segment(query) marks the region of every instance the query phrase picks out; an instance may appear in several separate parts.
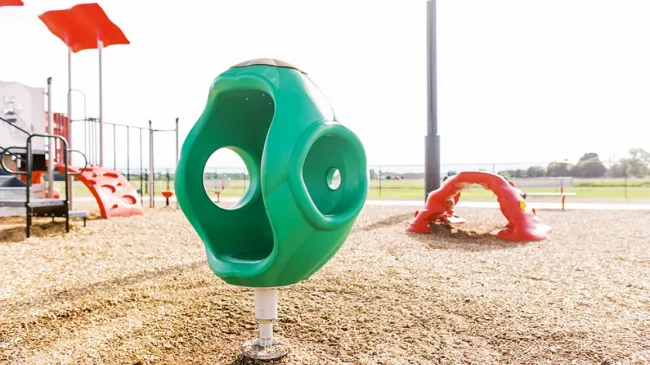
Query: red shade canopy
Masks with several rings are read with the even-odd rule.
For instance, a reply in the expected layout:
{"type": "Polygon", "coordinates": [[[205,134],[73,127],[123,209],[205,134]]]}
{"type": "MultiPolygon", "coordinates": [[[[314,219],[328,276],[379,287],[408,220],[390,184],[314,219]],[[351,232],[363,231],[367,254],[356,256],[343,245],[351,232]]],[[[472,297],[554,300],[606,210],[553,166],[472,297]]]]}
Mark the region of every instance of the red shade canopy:
{"type": "Polygon", "coordinates": [[[25,4],[20,0],[0,0],[0,7],[5,6],[22,6],[25,4]]]}
{"type": "Polygon", "coordinates": [[[121,44],[125,45],[130,43],[120,28],[111,21],[101,7],[96,3],[80,4],[68,9],[49,11],[42,14],[39,17],[53,34],[63,41],[74,53],[84,50],[97,48],[97,42],[101,40],[104,48],[113,45],[117,45],[121,44]]]}

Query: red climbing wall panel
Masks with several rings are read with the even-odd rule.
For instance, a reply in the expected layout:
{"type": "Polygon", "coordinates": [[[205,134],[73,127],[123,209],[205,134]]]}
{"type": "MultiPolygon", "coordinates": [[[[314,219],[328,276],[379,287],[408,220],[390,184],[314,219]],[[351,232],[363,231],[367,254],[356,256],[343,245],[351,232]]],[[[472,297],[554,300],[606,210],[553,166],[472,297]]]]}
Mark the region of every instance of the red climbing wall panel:
{"type": "MultiPolygon", "coordinates": [[[[93,166],[89,166],[79,175],[75,175],[75,178],[85,184],[95,198],[98,204],[102,218],[123,217],[135,216],[144,214],[142,207],[138,202],[138,197],[136,189],[132,187],[128,180],[122,175],[115,171],[104,167],[93,166]]],[[[69,172],[76,174],[84,169],[80,167],[69,167],[69,172]]],[[[57,169],[60,173],[64,173],[64,166],[58,164],[57,169]]]]}

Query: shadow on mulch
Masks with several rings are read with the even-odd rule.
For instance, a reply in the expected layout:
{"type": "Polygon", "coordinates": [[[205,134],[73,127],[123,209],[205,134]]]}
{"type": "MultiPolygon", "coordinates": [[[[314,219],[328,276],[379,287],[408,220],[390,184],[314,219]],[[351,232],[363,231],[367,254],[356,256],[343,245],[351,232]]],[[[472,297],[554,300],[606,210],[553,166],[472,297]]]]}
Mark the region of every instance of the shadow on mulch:
{"type": "Polygon", "coordinates": [[[3,304],[5,309],[16,309],[28,307],[33,307],[37,305],[46,306],[61,301],[67,297],[80,297],[83,295],[90,295],[95,292],[99,292],[106,291],[115,287],[120,287],[124,288],[139,283],[156,278],[171,276],[206,266],[205,260],[191,262],[163,268],[138,272],[130,275],[108,279],[90,284],[69,289],[56,290],[45,295],[34,297],[24,301],[18,302],[8,307],[1,299],[0,304],[3,304]]]}
{"type": "MultiPolygon", "coordinates": [[[[0,243],[17,243],[26,241],[26,223],[24,217],[11,217],[0,220],[0,243]],[[2,225],[9,226],[3,229],[2,225]]],[[[33,221],[31,229],[31,238],[46,238],[58,236],[62,234],[66,234],[65,229],[65,222],[58,218],[53,222],[47,218],[33,221]]],[[[71,232],[81,227],[83,228],[83,223],[77,223],[71,219],[70,224],[70,230],[71,232]]],[[[100,217],[88,217],[87,220],[89,222],[102,219],[100,217]]]]}
{"type": "MultiPolygon", "coordinates": [[[[453,227],[438,225],[432,225],[433,232],[427,234],[406,232],[407,236],[427,245],[430,248],[436,250],[448,250],[485,251],[511,249],[521,247],[527,244],[526,242],[510,242],[504,241],[493,236],[488,232],[484,232],[468,231],[453,227]]],[[[494,227],[495,230],[501,227],[494,227]]]]}
{"type": "Polygon", "coordinates": [[[404,223],[408,224],[408,220],[413,219],[413,213],[408,213],[404,214],[397,214],[361,227],[355,230],[361,232],[366,232],[395,225],[404,223]]]}
{"type": "Polygon", "coordinates": [[[248,358],[242,355],[237,355],[230,364],[231,365],[264,365],[277,364],[281,364],[285,363],[286,356],[280,359],[274,360],[256,360],[248,358]]]}
{"type": "MultiPolygon", "coordinates": [[[[65,226],[64,222],[49,222],[44,224],[37,223],[32,225],[31,230],[31,237],[36,238],[45,238],[58,236],[65,233],[65,226]]],[[[23,226],[12,226],[12,227],[0,230],[0,242],[9,242],[16,243],[26,241],[26,233],[25,224],[23,221],[23,226]]]]}

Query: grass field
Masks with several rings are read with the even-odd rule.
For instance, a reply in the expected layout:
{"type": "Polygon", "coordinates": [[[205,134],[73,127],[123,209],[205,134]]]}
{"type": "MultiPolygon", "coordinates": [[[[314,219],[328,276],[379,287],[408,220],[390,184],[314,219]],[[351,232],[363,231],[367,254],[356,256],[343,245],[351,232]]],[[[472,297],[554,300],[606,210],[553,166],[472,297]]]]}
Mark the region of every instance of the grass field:
{"type": "MultiPolygon", "coordinates": [[[[642,179],[636,180],[612,179],[593,180],[589,179],[582,180],[575,179],[573,188],[566,188],[564,192],[571,192],[576,193],[577,197],[588,199],[650,199],[650,180],[642,179]]],[[[419,199],[423,197],[424,187],[424,182],[421,180],[385,180],[380,182],[379,180],[373,180],[370,187],[369,198],[410,199],[416,198],[419,199]]],[[[478,186],[463,190],[462,195],[464,199],[471,200],[489,200],[494,198],[493,193],[478,186]]],[[[527,188],[522,190],[528,193],[555,192],[559,190],[552,188],[527,188]]]]}
{"type": "MultiPolygon", "coordinates": [[[[568,188],[564,191],[576,193],[578,199],[650,199],[650,180],[645,179],[627,180],[619,179],[585,180],[575,179],[573,188],[568,188]]],[[[386,180],[382,181],[372,180],[370,186],[368,199],[422,199],[424,195],[424,182],[420,180],[386,180]]],[[[475,201],[490,200],[494,199],[494,195],[489,191],[477,186],[463,191],[463,199],[475,201]]],[[[231,185],[220,195],[226,197],[238,197],[243,195],[249,182],[241,180],[231,180],[231,185]]],[[[76,181],[73,185],[73,196],[90,196],[90,191],[82,184],[76,181]]],[[[168,189],[168,185],[166,181],[156,181],[155,186],[156,195],[160,195],[161,192],[168,189]]],[[[523,190],[528,193],[541,192],[553,192],[557,189],[549,188],[532,188],[523,190]]],[[[56,182],[56,186],[59,191],[63,191],[63,182],[56,182]]],[[[139,181],[134,183],[135,187],[140,188],[139,181]]],[[[169,188],[173,190],[173,182],[170,182],[169,188]]]]}

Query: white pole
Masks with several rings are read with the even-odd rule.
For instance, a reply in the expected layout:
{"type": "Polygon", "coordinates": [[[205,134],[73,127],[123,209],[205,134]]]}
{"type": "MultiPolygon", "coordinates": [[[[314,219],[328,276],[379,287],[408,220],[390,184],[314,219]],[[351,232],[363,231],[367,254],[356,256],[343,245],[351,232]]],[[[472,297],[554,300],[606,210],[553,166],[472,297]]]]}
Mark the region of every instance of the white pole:
{"type": "Polygon", "coordinates": [[[258,345],[263,348],[268,348],[274,344],[273,331],[273,321],[277,321],[277,288],[255,288],[255,319],[260,325],[260,336],[258,340],[258,345]]]}
{"type": "MultiPolygon", "coordinates": [[[[178,167],[180,150],[179,137],[179,118],[176,118],[175,123],[176,143],[176,163],[175,168],[174,175],[175,177],[176,173],[178,167]]],[[[176,198],[176,208],[179,208],[178,198],[177,200],[176,198]]]]}
{"type": "Polygon", "coordinates": [[[115,124],[113,124],[113,156],[114,154],[113,160],[113,164],[114,170],[118,171],[117,170],[117,152],[116,154],[117,148],[117,137],[116,139],[117,125],[115,124]]]}
{"type": "Polygon", "coordinates": [[[102,61],[103,41],[99,40],[98,39],[97,44],[99,59],[99,166],[102,167],[104,166],[104,158],[103,160],[104,152],[103,144],[104,140],[103,137],[104,137],[103,104],[103,72],[102,61]]]}
{"type": "Polygon", "coordinates": [[[255,309],[255,317],[256,321],[260,326],[258,339],[248,341],[244,343],[243,347],[244,355],[250,358],[264,360],[277,359],[287,354],[288,348],[277,341],[273,335],[273,322],[277,320],[278,304],[278,288],[255,288],[255,295],[254,299],[255,309]]]}
{"type": "MultiPolygon", "coordinates": [[[[67,105],[67,119],[68,117],[67,126],[68,133],[67,140],[68,144],[67,148],[72,150],[72,101],[71,97],[72,89],[72,48],[68,46],[68,82],[67,105]]],[[[69,175],[68,180],[68,188],[66,192],[68,200],[68,209],[71,210],[73,209],[73,177],[69,175]]],[[[68,161],[60,161],[60,163],[66,164],[70,165],[72,161],[71,154],[66,151],[62,156],[68,156],[68,161]]]]}
{"type": "Polygon", "coordinates": [[[149,186],[149,207],[152,208],[154,207],[154,132],[152,128],[152,123],[153,122],[149,121],[149,176],[148,180],[149,186]]]}
{"type": "MultiPolygon", "coordinates": [[[[48,196],[51,200],[54,198],[53,193],[53,183],[55,148],[55,142],[54,138],[49,137],[48,140],[48,156],[49,154],[48,163],[48,196]]],[[[53,118],[52,103],[52,76],[47,79],[47,98],[48,120],[48,134],[53,136],[54,132],[53,118]]]]}

